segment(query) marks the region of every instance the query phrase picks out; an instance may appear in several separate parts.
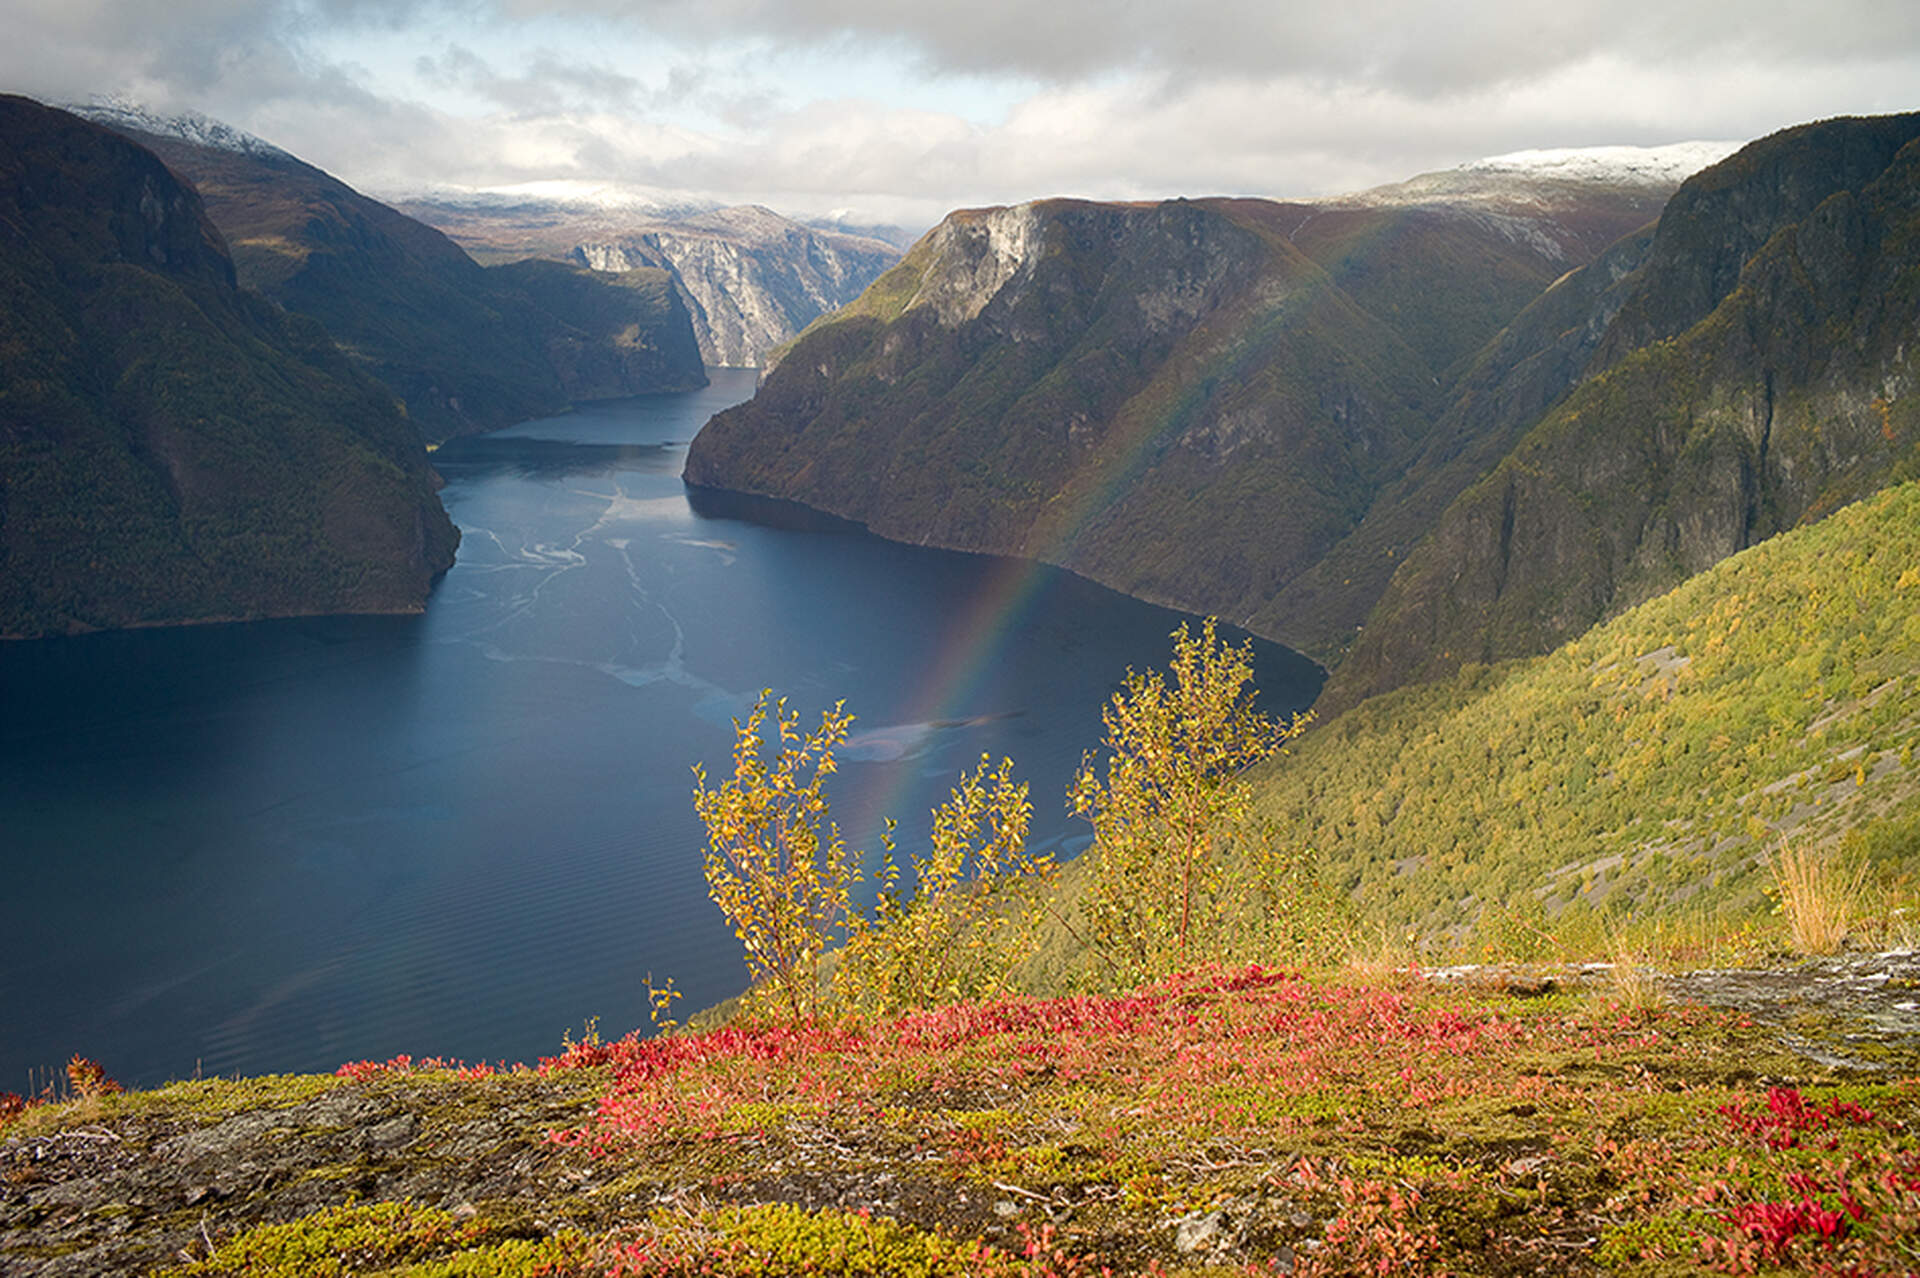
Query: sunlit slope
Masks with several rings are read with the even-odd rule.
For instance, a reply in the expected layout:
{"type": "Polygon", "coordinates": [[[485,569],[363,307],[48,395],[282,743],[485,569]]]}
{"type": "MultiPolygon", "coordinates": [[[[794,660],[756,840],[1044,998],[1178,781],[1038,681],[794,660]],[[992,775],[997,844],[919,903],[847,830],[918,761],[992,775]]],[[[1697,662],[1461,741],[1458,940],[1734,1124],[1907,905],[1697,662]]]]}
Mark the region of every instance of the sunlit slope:
{"type": "Polygon", "coordinates": [[[1920,780],[1912,755],[1920,737],[1920,484],[1906,483],[1839,511],[1826,521],[1750,548],[1547,655],[1491,667],[1471,666],[1450,680],[1378,696],[1311,734],[1258,778],[1265,810],[1330,861],[1335,876],[1356,890],[1363,916],[1437,929],[1473,923],[1485,906],[1557,917],[1594,909],[1751,909],[1761,888],[1758,860],[1784,833],[1796,840],[1833,840],[1856,828],[1885,873],[1907,873],[1920,862],[1912,837],[1887,837],[1918,823],[1920,780]]]}

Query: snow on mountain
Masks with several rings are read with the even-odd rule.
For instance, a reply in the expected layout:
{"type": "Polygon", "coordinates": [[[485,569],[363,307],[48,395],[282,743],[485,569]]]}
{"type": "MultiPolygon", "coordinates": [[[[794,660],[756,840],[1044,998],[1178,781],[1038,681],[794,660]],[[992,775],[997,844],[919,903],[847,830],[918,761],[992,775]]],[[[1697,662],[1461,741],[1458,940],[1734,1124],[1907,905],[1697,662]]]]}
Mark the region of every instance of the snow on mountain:
{"type": "Polygon", "coordinates": [[[1737,151],[1745,142],[1696,140],[1653,147],[1613,146],[1524,150],[1481,159],[1458,167],[1461,171],[1471,173],[1511,173],[1565,181],[1622,184],[1675,185],[1737,151]]]}
{"type": "Polygon", "coordinates": [[[1333,203],[1377,206],[1418,204],[1467,205],[1555,202],[1584,188],[1607,187],[1669,194],[1691,175],[1731,155],[1745,143],[1733,141],[1690,141],[1654,147],[1614,146],[1526,150],[1484,158],[1449,169],[1419,175],[1408,180],[1337,198],[1333,203]]]}
{"type": "Polygon", "coordinates": [[[560,213],[599,213],[629,217],[677,219],[719,209],[721,202],[681,192],[635,184],[567,179],[550,179],[495,186],[475,187],[439,184],[415,189],[381,188],[376,197],[395,205],[409,204],[479,212],[502,210],[537,209],[560,213]]]}
{"type": "Polygon", "coordinates": [[[154,113],[138,102],[115,95],[95,96],[87,104],[69,104],[61,108],[110,128],[143,132],[157,136],[170,137],[205,146],[249,155],[293,157],[282,149],[254,135],[194,111],[165,116],[154,113]]]}

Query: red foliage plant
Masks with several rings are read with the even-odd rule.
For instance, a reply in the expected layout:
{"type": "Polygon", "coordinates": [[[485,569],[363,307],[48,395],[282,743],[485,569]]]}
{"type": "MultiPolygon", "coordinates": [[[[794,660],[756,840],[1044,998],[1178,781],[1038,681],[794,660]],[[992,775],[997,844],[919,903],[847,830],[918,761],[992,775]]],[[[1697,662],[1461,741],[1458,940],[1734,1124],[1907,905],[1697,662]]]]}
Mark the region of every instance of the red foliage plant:
{"type": "Polygon", "coordinates": [[[1911,1238],[1920,1235],[1920,1154],[1894,1148],[1891,1138],[1904,1129],[1847,1100],[1811,1101],[1796,1089],[1776,1087],[1767,1091],[1765,1112],[1751,1112],[1737,1100],[1718,1109],[1730,1131],[1757,1145],[1785,1193],[1776,1198],[1756,1197],[1718,1182],[1708,1187],[1702,1198],[1729,1200],[1718,1216],[1720,1232],[1701,1238],[1702,1256],[1711,1267],[1734,1274],[1754,1273],[1763,1267],[1791,1265],[1836,1278],[1913,1272],[1911,1238]]]}

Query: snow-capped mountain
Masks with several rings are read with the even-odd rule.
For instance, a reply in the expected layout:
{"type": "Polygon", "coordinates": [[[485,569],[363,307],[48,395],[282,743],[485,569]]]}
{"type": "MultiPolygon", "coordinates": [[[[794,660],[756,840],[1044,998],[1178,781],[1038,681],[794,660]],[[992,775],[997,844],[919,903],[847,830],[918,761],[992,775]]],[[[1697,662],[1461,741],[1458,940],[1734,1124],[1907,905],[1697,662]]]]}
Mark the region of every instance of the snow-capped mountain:
{"type": "Polygon", "coordinates": [[[1613,146],[1524,150],[1479,159],[1453,168],[1415,176],[1409,180],[1343,196],[1336,202],[1374,205],[1541,200],[1556,191],[1572,193],[1581,188],[1647,189],[1660,192],[1663,197],[1692,175],[1729,156],[1744,144],[1736,141],[1695,140],[1653,147],[1613,146]]]}
{"type": "Polygon", "coordinates": [[[1510,173],[1558,180],[1612,184],[1676,185],[1693,174],[1726,158],[1745,144],[1738,141],[1705,141],[1697,140],[1652,147],[1614,146],[1523,150],[1481,159],[1458,167],[1466,173],[1510,173]]]}
{"type": "Polygon", "coordinates": [[[577,179],[551,179],[483,187],[438,184],[409,189],[390,188],[379,191],[379,198],[395,206],[418,205],[476,214],[542,209],[553,214],[590,219],[598,216],[621,220],[637,217],[675,219],[706,213],[722,207],[721,201],[672,190],[630,183],[586,181],[577,179]]]}
{"type": "Polygon", "coordinates": [[[287,157],[290,153],[250,133],[193,111],[169,115],[161,115],[130,99],[114,95],[96,97],[87,103],[66,105],[61,108],[110,128],[140,132],[247,155],[287,157]]]}

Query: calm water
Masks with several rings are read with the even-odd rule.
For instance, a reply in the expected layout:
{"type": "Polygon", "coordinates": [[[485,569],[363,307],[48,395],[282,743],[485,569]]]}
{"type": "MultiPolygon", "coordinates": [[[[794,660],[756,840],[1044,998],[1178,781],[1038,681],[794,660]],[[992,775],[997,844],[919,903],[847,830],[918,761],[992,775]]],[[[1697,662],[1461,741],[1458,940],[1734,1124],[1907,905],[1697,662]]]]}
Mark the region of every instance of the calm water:
{"type": "MultiPolygon", "coordinates": [[[[421,617],[326,619],[113,634],[0,648],[0,1090],[25,1090],[77,1051],[131,1084],[209,1073],[315,1070],[401,1053],[531,1061],[594,1016],[614,1035],[647,1022],[643,977],[674,977],[694,1008],[736,993],[745,981],[736,941],[704,893],[702,832],[691,812],[691,763],[726,772],[734,717],[771,685],[809,717],[840,697],[859,718],[829,795],[853,846],[873,848],[884,816],[901,817],[903,844],[924,835],[927,810],[983,751],[1010,755],[1033,787],[1036,838],[1074,851],[1085,838],[1061,799],[1074,765],[1099,736],[1099,708],[1129,666],[1163,665],[1177,616],[1048,569],[893,544],[777,504],[686,493],[678,477],[686,442],[711,413],[752,393],[752,374],[720,370],[705,391],[607,404],[442,449],[445,504],[465,534],[459,558],[421,617]]],[[[1318,688],[1317,670],[1270,644],[1256,651],[1268,707],[1303,706],[1318,688]]]]}

